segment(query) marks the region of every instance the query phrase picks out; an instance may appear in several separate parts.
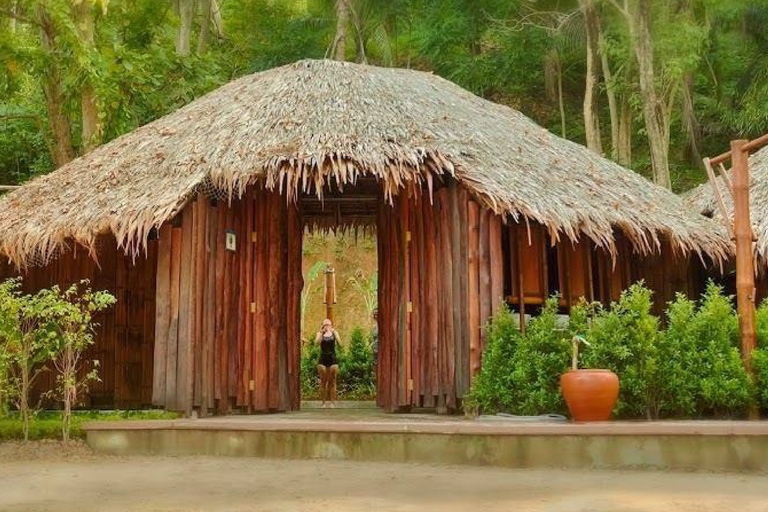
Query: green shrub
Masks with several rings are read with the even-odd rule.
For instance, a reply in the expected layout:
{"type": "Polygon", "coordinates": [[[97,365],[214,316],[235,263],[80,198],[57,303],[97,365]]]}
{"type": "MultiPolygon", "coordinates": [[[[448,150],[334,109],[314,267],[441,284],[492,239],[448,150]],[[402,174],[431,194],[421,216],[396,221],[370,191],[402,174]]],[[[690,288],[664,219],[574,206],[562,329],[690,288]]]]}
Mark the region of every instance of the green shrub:
{"type": "Polygon", "coordinates": [[[473,383],[470,393],[465,399],[466,409],[490,414],[504,412],[521,415],[534,415],[565,412],[565,406],[560,390],[560,375],[569,369],[571,351],[569,342],[573,335],[584,331],[586,324],[586,305],[574,307],[570,320],[564,325],[558,316],[559,296],[554,296],[546,301],[539,316],[533,318],[527,325],[525,334],[519,333],[517,316],[504,306],[492,319],[488,328],[488,345],[483,358],[483,368],[473,383]]]}
{"type": "Polygon", "coordinates": [[[764,411],[768,410],[768,298],[762,302],[756,313],[757,335],[757,349],[752,353],[755,378],[755,397],[761,409],[764,411]]]}
{"type": "Polygon", "coordinates": [[[586,337],[590,345],[582,354],[582,361],[586,368],[606,368],[612,370],[619,376],[620,382],[619,398],[614,412],[619,416],[630,417],[651,416],[653,409],[654,386],[657,360],[656,345],[659,334],[659,319],[651,314],[651,291],[644,287],[642,283],[638,283],[623,292],[619,301],[608,308],[599,308],[593,319],[586,337]]]}
{"type": "Polygon", "coordinates": [[[722,288],[710,282],[697,305],[680,294],[668,307],[669,324],[659,348],[659,410],[662,415],[687,416],[711,415],[730,416],[744,413],[751,400],[751,387],[738,350],[739,336],[738,318],[732,304],[732,298],[724,295],[722,288]]]}
{"type": "Polygon", "coordinates": [[[512,380],[514,399],[514,405],[509,412],[524,415],[535,415],[547,413],[564,413],[566,408],[560,390],[560,376],[569,369],[570,353],[570,340],[572,336],[569,328],[558,324],[558,306],[559,298],[555,296],[547,300],[540,314],[528,323],[525,334],[520,338],[514,360],[512,380]]]}
{"type": "Polygon", "coordinates": [[[362,328],[356,327],[352,332],[348,349],[340,362],[339,385],[339,396],[352,400],[366,400],[375,398],[376,390],[376,382],[374,372],[374,359],[371,344],[362,328]]]}
{"type": "Polygon", "coordinates": [[[511,392],[513,385],[512,377],[514,360],[520,336],[517,317],[506,306],[501,308],[490,320],[485,329],[486,337],[486,344],[482,359],[481,371],[475,377],[470,391],[464,398],[464,409],[477,412],[490,413],[511,410],[514,406],[514,398],[511,392]]]}

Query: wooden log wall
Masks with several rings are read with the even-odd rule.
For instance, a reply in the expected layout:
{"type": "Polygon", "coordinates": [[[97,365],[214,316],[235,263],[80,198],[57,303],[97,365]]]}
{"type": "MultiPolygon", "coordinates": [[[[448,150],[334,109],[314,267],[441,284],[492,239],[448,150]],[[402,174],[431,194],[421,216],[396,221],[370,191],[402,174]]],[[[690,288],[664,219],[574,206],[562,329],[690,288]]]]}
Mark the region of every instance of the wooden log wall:
{"type": "Polygon", "coordinates": [[[276,193],[250,189],[243,198],[229,205],[200,196],[184,209],[175,222],[165,224],[160,231],[158,252],[155,363],[152,397],[153,405],[189,413],[194,409],[204,415],[213,412],[224,414],[235,408],[248,412],[293,410],[299,407],[300,296],[302,285],[301,261],[302,223],[298,209],[276,193]],[[227,246],[227,235],[235,239],[235,248],[227,246]]]}
{"type": "Polygon", "coordinates": [[[425,195],[396,197],[394,207],[381,200],[377,230],[379,265],[379,319],[378,404],[388,411],[412,407],[435,407],[440,411],[456,410],[469,387],[472,376],[479,371],[484,339],[482,327],[503,301],[503,250],[501,240],[502,219],[471,200],[464,189],[453,182],[435,191],[433,201],[425,195]]]}
{"type": "MultiPolygon", "coordinates": [[[[94,342],[85,357],[90,364],[83,367],[84,373],[90,370],[93,361],[98,360],[100,381],[91,382],[83,405],[92,408],[136,409],[151,406],[155,320],[155,274],[157,254],[157,241],[150,241],[146,253],[134,259],[120,251],[113,236],[104,236],[99,239],[96,260],[92,259],[87,250],[77,246],[63,254],[46,266],[29,268],[20,273],[8,264],[0,265],[0,279],[20,275],[23,279],[23,289],[28,294],[57,284],[63,288],[83,279],[90,280],[92,289],[110,291],[118,300],[112,308],[97,315],[94,342]]],[[[55,386],[55,374],[51,370],[40,375],[33,393],[33,400],[55,386]]],[[[56,407],[57,403],[45,402],[45,406],[56,407]]]]}

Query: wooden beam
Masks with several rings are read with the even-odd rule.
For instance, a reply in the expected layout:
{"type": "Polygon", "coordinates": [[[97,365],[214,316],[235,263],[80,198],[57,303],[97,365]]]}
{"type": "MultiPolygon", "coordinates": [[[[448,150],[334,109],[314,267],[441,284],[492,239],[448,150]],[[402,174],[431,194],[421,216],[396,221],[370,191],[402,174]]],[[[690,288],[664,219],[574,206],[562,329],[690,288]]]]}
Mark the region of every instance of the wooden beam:
{"type": "Polygon", "coordinates": [[[752,352],[756,346],[755,312],[754,293],[754,261],[753,240],[754,236],[751,223],[749,196],[749,172],[748,153],[745,148],[747,142],[743,140],[731,141],[734,196],[734,226],[736,246],[736,271],[737,303],[740,325],[742,358],[748,373],[752,374],[752,352]]]}

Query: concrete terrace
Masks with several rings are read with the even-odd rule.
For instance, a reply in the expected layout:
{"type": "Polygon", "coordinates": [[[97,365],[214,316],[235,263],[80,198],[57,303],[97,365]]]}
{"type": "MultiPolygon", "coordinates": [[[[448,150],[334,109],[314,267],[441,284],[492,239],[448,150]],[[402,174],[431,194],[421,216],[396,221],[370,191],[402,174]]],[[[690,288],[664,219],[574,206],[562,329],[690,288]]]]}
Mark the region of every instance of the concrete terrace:
{"type": "Polygon", "coordinates": [[[768,421],[701,421],[613,422],[582,424],[485,418],[477,419],[429,414],[386,414],[374,409],[340,409],[316,409],[273,415],[232,416],[191,419],[114,422],[94,422],[85,425],[89,445],[99,452],[115,454],[202,455],[220,455],[299,459],[323,458],[344,460],[486,465],[504,467],[540,467],[617,469],[638,468],[685,470],[768,472],[768,421]]]}

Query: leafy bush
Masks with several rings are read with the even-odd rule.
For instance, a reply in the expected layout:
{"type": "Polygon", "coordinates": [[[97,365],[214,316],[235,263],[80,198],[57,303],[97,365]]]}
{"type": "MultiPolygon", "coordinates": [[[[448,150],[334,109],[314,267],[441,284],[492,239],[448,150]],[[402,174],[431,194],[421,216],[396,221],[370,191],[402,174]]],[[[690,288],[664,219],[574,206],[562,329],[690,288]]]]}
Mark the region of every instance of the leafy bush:
{"type": "Polygon", "coordinates": [[[511,391],[513,387],[513,366],[521,334],[518,325],[518,320],[508,307],[503,307],[490,319],[486,329],[486,346],[482,356],[482,364],[481,371],[475,377],[470,391],[464,398],[464,408],[478,412],[490,413],[511,410],[515,405],[511,391]]]}
{"type": "Polygon", "coordinates": [[[762,302],[756,313],[757,335],[757,348],[753,353],[753,365],[755,376],[756,400],[762,410],[768,410],[768,298],[762,302]]]}
{"type": "Polygon", "coordinates": [[[664,415],[685,416],[705,415],[730,416],[744,412],[752,399],[751,386],[742,362],[738,346],[739,328],[731,297],[724,296],[721,288],[710,282],[697,305],[680,294],[668,307],[669,324],[659,348],[659,412],[664,415]]]}
{"type": "Polygon", "coordinates": [[[534,415],[565,412],[565,405],[560,390],[560,375],[569,369],[570,359],[570,340],[573,335],[584,331],[586,324],[586,305],[581,304],[573,308],[573,313],[567,323],[563,322],[558,314],[559,297],[555,295],[546,301],[540,314],[528,323],[525,334],[519,332],[517,315],[504,306],[491,320],[487,330],[488,342],[480,374],[476,376],[469,394],[464,401],[466,409],[488,414],[503,412],[522,415],[534,415]]]}
{"type": "Polygon", "coordinates": [[[374,398],[376,393],[376,381],[374,373],[374,358],[370,340],[366,335],[363,329],[357,327],[352,331],[349,348],[340,360],[339,389],[339,395],[347,399],[357,400],[370,399],[374,398]]]}
{"type": "Polygon", "coordinates": [[[619,416],[637,417],[645,415],[650,416],[652,411],[657,358],[656,345],[659,334],[659,319],[651,314],[651,291],[639,283],[625,290],[617,303],[613,303],[609,308],[598,308],[586,336],[590,345],[583,353],[582,361],[586,368],[606,368],[615,372],[620,378],[620,391],[615,413],[619,416]]]}

